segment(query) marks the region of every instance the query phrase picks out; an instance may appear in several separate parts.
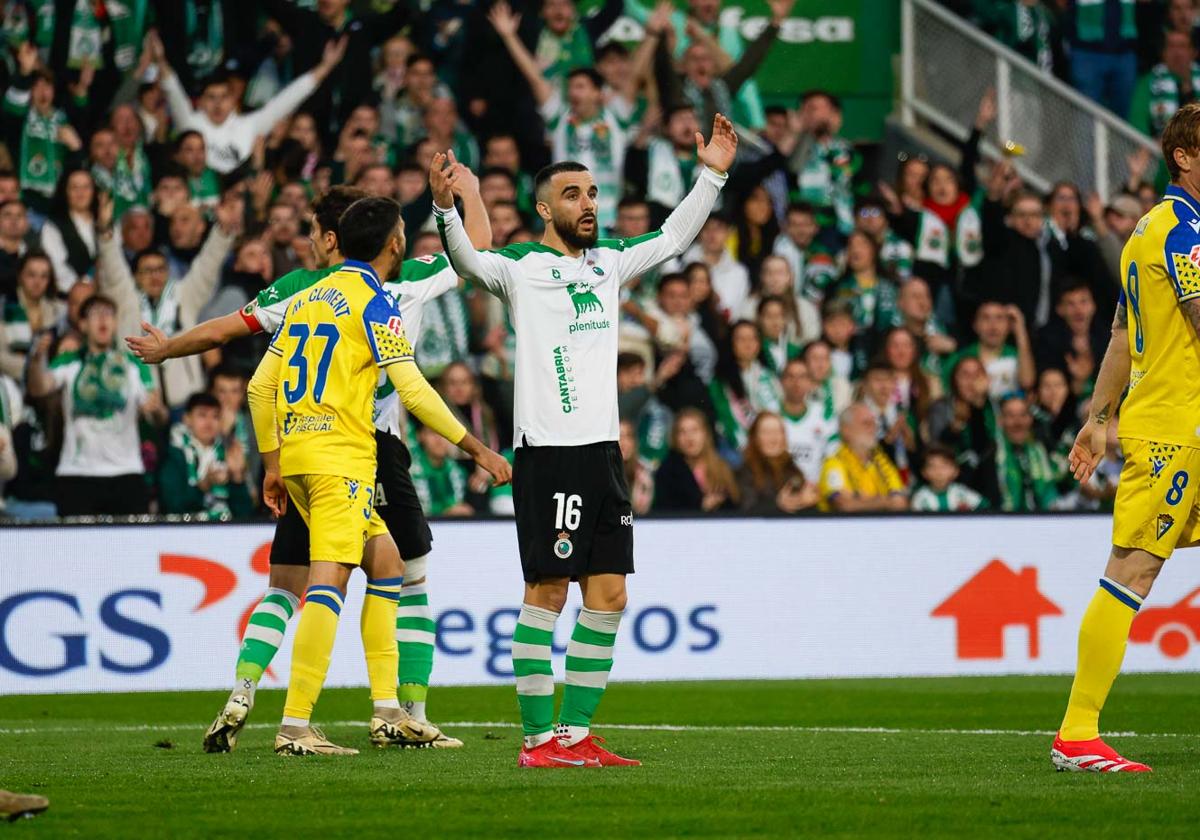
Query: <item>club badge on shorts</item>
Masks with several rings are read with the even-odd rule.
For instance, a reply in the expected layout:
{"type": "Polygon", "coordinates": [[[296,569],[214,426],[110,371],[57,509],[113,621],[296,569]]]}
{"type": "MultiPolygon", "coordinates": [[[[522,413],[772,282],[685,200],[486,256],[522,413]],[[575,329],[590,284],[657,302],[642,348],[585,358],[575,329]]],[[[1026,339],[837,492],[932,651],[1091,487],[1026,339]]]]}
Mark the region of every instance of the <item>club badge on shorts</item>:
{"type": "Polygon", "coordinates": [[[569,532],[561,531],[558,535],[553,548],[555,555],[560,559],[566,560],[572,555],[574,548],[569,532]]]}

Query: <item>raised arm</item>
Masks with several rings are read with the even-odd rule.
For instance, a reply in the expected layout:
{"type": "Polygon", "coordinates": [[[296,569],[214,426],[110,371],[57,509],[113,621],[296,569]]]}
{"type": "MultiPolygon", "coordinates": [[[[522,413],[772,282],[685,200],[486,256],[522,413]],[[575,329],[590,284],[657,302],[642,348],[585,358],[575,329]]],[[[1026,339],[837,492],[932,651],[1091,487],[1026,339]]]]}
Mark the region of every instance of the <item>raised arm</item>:
{"type": "Polygon", "coordinates": [[[56,391],[59,386],[50,372],[48,364],[48,358],[50,347],[53,341],[53,336],[48,333],[44,333],[30,351],[27,377],[27,387],[29,396],[35,398],[44,397],[56,391]]]}
{"type": "Polygon", "coordinates": [[[736,92],[756,71],[766,57],[779,32],[780,26],[790,12],[795,0],[768,0],[772,14],[769,25],[747,46],[740,59],[722,76],[731,92],[736,92]]]}
{"type": "Polygon", "coordinates": [[[433,209],[438,229],[446,255],[459,276],[476,283],[497,296],[506,297],[508,292],[509,274],[507,258],[496,254],[477,251],[470,240],[453,202],[453,185],[461,176],[454,167],[445,168],[448,159],[445,154],[437,153],[432,161],[430,173],[430,186],[434,198],[433,209]]]}
{"type": "Polygon", "coordinates": [[[140,320],[141,308],[136,283],[113,232],[113,202],[110,196],[101,196],[97,224],[98,248],[96,274],[98,291],[114,300],[117,305],[117,323],[119,332],[127,334],[134,332],[140,320]]]}
{"type": "Polygon", "coordinates": [[[624,242],[619,263],[620,277],[631,280],[649,269],[682,252],[692,243],[709,215],[721,189],[728,179],[727,173],[736,156],[737,138],[731,122],[719,113],[714,119],[711,140],[706,144],[701,134],[696,134],[698,159],[706,167],[689,193],[668,217],[660,230],[624,242]]]}
{"type": "Polygon", "coordinates": [[[224,345],[235,339],[253,334],[253,330],[247,323],[242,310],[205,321],[181,333],[169,337],[161,330],[146,322],[140,324],[146,335],[125,337],[126,344],[134,355],[147,364],[159,364],[168,359],[197,355],[224,345]]]}
{"type": "Polygon", "coordinates": [[[154,53],[161,81],[161,87],[166,98],[168,109],[176,130],[181,131],[191,127],[195,112],[191,102],[180,81],[166,57],[161,43],[154,39],[151,48],[154,53]]]}
{"type": "Polygon", "coordinates": [[[257,135],[267,134],[277,122],[287,117],[319,87],[345,55],[348,37],[343,37],[326,43],[321,62],[310,71],[297,78],[276,95],[264,106],[250,115],[257,135]]]}
{"type": "Polygon", "coordinates": [[[220,279],[222,266],[231,249],[234,239],[240,231],[241,221],[237,206],[230,202],[223,202],[216,207],[216,220],[203,245],[180,284],[179,293],[181,316],[185,322],[193,322],[197,315],[212,298],[220,279]]]}
{"type": "Polygon", "coordinates": [[[499,0],[488,13],[488,17],[508,51],[513,61],[527,81],[539,107],[549,99],[553,92],[552,86],[544,77],[536,59],[521,40],[518,33],[522,15],[513,12],[506,0],[499,0]]]}
{"type": "Polygon", "coordinates": [[[492,232],[487,210],[480,193],[478,177],[466,165],[456,161],[453,150],[449,150],[447,154],[449,162],[458,174],[451,186],[453,195],[459,198],[463,204],[465,230],[472,246],[478,250],[486,250],[492,246],[492,232]]]}

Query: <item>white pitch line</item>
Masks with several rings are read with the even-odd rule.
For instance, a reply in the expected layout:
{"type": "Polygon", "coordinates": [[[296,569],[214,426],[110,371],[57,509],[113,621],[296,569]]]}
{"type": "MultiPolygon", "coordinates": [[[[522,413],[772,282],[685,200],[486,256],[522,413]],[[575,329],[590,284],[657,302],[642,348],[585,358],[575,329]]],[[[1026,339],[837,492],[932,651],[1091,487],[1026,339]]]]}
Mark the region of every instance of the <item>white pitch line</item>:
{"type": "MultiPolygon", "coordinates": [[[[926,735],[1003,736],[1051,737],[1057,733],[1053,730],[921,728],[829,726],[767,725],[684,725],[662,724],[601,724],[596,729],[675,732],[709,732],[826,734],[926,735]]],[[[120,725],[116,726],[102,725],[83,727],[54,727],[0,728],[0,735],[61,734],[74,734],[90,732],[116,733],[199,731],[202,727],[201,723],[187,723],[120,725]]],[[[451,721],[437,724],[444,729],[467,728],[487,728],[516,729],[519,725],[509,721],[451,721]]],[[[1200,733],[1179,733],[1122,731],[1105,733],[1105,737],[1144,738],[1200,738],[1200,733]]],[[[366,726],[363,720],[351,721],[318,722],[323,728],[345,728],[366,726]]],[[[274,722],[257,722],[245,725],[245,729],[275,729],[279,725],[274,722]]]]}

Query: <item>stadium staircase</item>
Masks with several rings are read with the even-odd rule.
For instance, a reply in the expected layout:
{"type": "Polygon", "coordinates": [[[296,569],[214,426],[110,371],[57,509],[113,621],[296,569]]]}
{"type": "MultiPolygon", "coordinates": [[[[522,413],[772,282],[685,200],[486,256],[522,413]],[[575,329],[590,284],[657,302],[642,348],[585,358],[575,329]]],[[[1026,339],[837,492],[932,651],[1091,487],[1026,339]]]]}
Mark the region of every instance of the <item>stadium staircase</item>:
{"type": "Polygon", "coordinates": [[[932,0],[901,0],[900,84],[897,119],[891,121],[885,143],[889,150],[918,150],[935,157],[956,160],[953,148],[938,136],[939,132],[961,140],[968,137],[981,95],[990,87],[997,92],[997,120],[984,138],[981,150],[986,158],[997,158],[1009,143],[1020,146],[1024,152],[1012,160],[1028,184],[1045,192],[1056,181],[1067,180],[1107,198],[1120,188],[1126,172],[1126,158],[1140,147],[1148,148],[1158,161],[1161,157],[1157,144],[1124,121],[932,0]]]}

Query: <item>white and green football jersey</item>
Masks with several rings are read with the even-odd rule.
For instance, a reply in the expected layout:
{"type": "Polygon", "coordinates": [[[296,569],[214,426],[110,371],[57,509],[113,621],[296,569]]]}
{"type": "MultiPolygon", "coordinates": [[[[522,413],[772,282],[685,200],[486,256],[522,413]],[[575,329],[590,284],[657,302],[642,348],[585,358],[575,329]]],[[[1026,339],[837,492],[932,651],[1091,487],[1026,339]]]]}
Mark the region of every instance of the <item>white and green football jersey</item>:
{"type": "MultiPolygon", "coordinates": [[[[407,337],[414,347],[418,347],[424,306],[457,286],[458,278],[445,254],[438,254],[403,261],[399,278],[383,283],[383,288],[397,299],[407,337]]],[[[339,268],[341,264],[313,271],[299,269],[281,277],[265,289],[242,310],[242,317],[253,331],[273,333],[282,322],[290,301],[296,296],[339,268]]],[[[384,372],[380,370],[380,380],[376,390],[373,414],[375,428],[401,438],[402,408],[398,395],[384,372]]]]}
{"type": "Polygon", "coordinates": [[[620,293],[623,284],[682,252],[691,244],[710,212],[727,178],[708,169],[659,230],[631,239],[602,239],[578,256],[568,256],[540,243],[513,245],[497,251],[477,252],[471,245],[456,209],[433,206],[439,231],[453,267],[460,276],[478,284],[507,303],[516,336],[514,446],[575,446],[617,440],[619,429],[616,378],[620,293]]]}
{"type": "Polygon", "coordinates": [[[572,160],[587,166],[592,173],[598,189],[597,219],[601,228],[607,231],[615,226],[617,204],[621,196],[625,152],[629,141],[627,132],[631,127],[634,108],[621,97],[615,96],[590,120],[581,120],[574,117],[557,89],[540,108],[546,125],[553,159],[557,161],[572,160]]]}
{"type": "Polygon", "coordinates": [[[832,454],[840,442],[838,423],[836,416],[827,416],[818,405],[810,404],[806,411],[798,417],[781,410],[781,418],[784,423],[788,448],[794,462],[807,480],[815,485],[819,482],[823,463],[832,454]]]}

